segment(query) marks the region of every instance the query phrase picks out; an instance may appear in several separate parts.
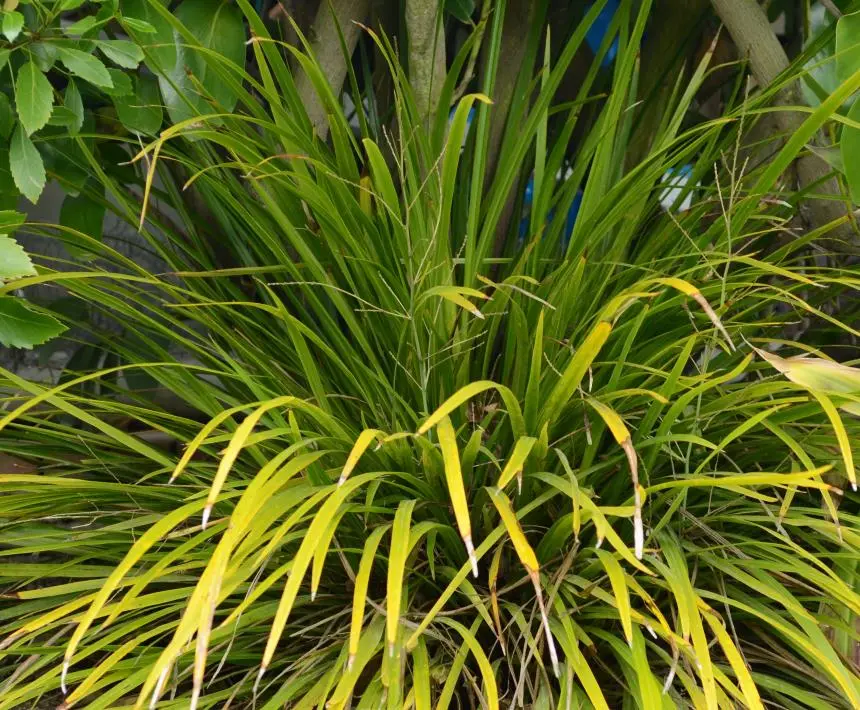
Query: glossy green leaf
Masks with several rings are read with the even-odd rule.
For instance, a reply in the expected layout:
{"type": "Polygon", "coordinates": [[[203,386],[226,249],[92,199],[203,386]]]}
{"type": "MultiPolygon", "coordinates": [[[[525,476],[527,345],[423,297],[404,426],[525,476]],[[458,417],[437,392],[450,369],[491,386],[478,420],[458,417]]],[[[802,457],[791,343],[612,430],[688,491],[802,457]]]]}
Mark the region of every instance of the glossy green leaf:
{"type": "Polygon", "coordinates": [[[445,10],[455,17],[461,22],[466,23],[470,22],[475,10],[475,0],[445,0],[445,10]]]}
{"type": "MultiPolygon", "coordinates": [[[[842,161],[852,200],[855,204],[860,205],[860,128],[847,125],[842,128],[841,147],[842,161]]],[[[847,116],[854,121],[860,122],[860,100],[855,100],[847,116]]]]}
{"type": "Polygon", "coordinates": [[[119,119],[130,132],[148,135],[155,135],[161,127],[163,120],[163,111],[157,79],[151,76],[139,74],[134,77],[134,89],[132,93],[119,97],[113,97],[113,102],[119,119]]]}
{"type": "Polygon", "coordinates": [[[860,70],[860,11],[842,15],[838,20],[836,26],[836,38],[835,43],[837,75],[840,83],[846,80],[856,72],[860,70]]]}

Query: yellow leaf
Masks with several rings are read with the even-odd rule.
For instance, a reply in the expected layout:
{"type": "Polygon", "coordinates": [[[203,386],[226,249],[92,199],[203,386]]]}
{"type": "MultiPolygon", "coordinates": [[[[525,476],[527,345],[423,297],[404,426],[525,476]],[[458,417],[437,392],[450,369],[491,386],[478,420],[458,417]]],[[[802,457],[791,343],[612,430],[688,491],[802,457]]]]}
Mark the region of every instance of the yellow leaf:
{"type": "Polygon", "coordinates": [[[471,533],[471,526],[467,499],[460,465],[460,461],[455,432],[449,418],[445,415],[439,423],[437,430],[444,463],[446,481],[460,534],[464,542],[471,563],[474,577],[478,577],[478,568],[471,533]]]}
{"type": "Polygon", "coordinates": [[[515,476],[520,476],[526,459],[537,441],[535,437],[521,437],[517,442],[500,476],[497,484],[499,489],[503,489],[515,476]]]}

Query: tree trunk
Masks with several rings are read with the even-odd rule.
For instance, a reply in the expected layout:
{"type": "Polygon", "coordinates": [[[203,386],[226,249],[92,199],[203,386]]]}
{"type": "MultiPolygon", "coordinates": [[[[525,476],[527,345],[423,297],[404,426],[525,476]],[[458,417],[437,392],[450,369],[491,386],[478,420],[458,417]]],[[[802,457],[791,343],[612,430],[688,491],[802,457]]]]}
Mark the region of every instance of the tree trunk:
{"type": "MultiPolygon", "coordinates": [[[[741,55],[748,57],[753,76],[762,89],[768,86],[789,66],[788,57],[771,28],[764,11],[755,0],[711,0],[713,7],[728,30],[741,55]]],[[[795,162],[797,188],[802,190],[817,185],[801,207],[801,215],[810,228],[815,229],[852,213],[845,202],[824,198],[815,199],[817,195],[836,196],[841,194],[838,181],[830,175],[832,171],[824,160],[811,153],[800,156],[795,162]]],[[[835,249],[842,252],[855,253],[860,247],[856,225],[852,219],[833,231],[830,236],[835,242],[835,249]]],[[[790,135],[803,123],[805,114],[780,110],[773,119],[783,134],[790,135]]],[[[777,94],[775,104],[783,106],[799,105],[800,101],[798,82],[792,82],[777,94]]]]}
{"type": "MultiPolygon", "coordinates": [[[[370,7],[370,0],[322,0],[315,19],[310,29],[309,38],[311,49],[319,64],[323,73],[336,95],[340,92],[347,74],[347,67],[358,41],[361,30],[356,22],[365,23],[370,7]],[[338,27],[343,34],[347,52],[345,57],[340,41],[338,27]]],[[[310,79],[303,71],[299,70],[296,77],[296,83],[298,94],[306,108],[314,130],[321,139],[326,140],[329,128],[327,111],[310,79]]]]}
{"type": "Polygon", "coordinates": [[[415,95],[416,106],[421,120],[426,123],[435,115],[446,74],[446,60],[444,26],[441,15],[442,11],[440,3],[427,0],[406,0],[405,18],[408,35],[408,65],[410,82],[415,95]]]}

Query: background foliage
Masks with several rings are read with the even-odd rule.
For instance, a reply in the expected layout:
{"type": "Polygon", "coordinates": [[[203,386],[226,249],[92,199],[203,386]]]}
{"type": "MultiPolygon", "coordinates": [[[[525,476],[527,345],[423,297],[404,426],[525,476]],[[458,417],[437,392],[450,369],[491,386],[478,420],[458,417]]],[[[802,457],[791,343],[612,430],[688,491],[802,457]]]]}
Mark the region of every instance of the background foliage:
{"type": "MultiPolygon", "coordinates": [[[[334,23],[335,53],[320,17],[291,24],[279,8],[269,16],[250,2],[135,2],[21,5],[26,24],[6,62],[13,75],[50,86],[47,122],[37,128],[15,92],[11,135],[25,138],[74,200],[63,225],[29,224],[10,210],[3,229],[51,236],[69,246],[71,259],[30,258],[6,236],[0,302],[47,318],[87,345],[57,385],[37,385],[4,370],[0,450],[16,464],[0,474],[0,709],[61,702],[64,707],[497,707],[858,707],[858,501],[855,491],[860,385],[850,159],[835,173],[827,159],[850,151],[860,70],[844,70],[853,53],[850,12],[799,40],[773,82],[760,82],[760,57],[744,54],[702,2],[687,33],[662,23],[660,2],[446,4],[443,12],[361,13],[334,23]],[[153,274],[100,241],[105,211],[133,225],[166,268],[153,274]],[[64,289],[63,307],[26,306],[13,293],[48,282],[64,289]],[[71,85],[85,98],[82,124],[50,123],[71,85]],[[34,61],[47,37],[59,48],[53,64],[34,61]],[[832,86],[812,70],[840,63],[832,86]],[[841,211],[821,224],[821,203],[841,211]],[[109,56],[119,45],[134,67],[109,56]]],[[[809,16],[784,2],[785,21],[809,16]]]]}

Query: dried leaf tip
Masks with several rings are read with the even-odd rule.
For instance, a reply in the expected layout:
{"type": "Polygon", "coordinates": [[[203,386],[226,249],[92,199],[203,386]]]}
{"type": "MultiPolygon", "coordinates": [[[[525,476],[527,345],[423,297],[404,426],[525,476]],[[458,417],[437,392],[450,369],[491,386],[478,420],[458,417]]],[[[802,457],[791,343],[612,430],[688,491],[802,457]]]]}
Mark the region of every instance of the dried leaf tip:
{"type": "Polygon", "coordinates": [[[67,687],[66,680],[70,664],[68,659],[63,661],[62,667],[60,685],[61,693],[62,691],[63,696],[67,696],[67,687]]]}
{"type": "Polygon", "coordinates": [[[474,547],[471,536],[466,536],[464,539],[464,543],[471,563],[473,575],[476,579],[479,575],[479,572],[477,560],[474,547]]]}
{"type": "Polygon", "coordinates": [[[540,584],[539,573],[535,570],[529,570],[529,575],[532,581],[535,590],[548,647],[554,674],[556,678],[560,678],[559,662],[554,640],[551,631],[541,588],[540,584]]]}
{"type": "Polygon", "coordinates": [[[149,705],[150,710],[154,710],[160,697],[166,680],[167,674],[169,670],[169,665],[162,670],[156,683],[149,705]]]}

